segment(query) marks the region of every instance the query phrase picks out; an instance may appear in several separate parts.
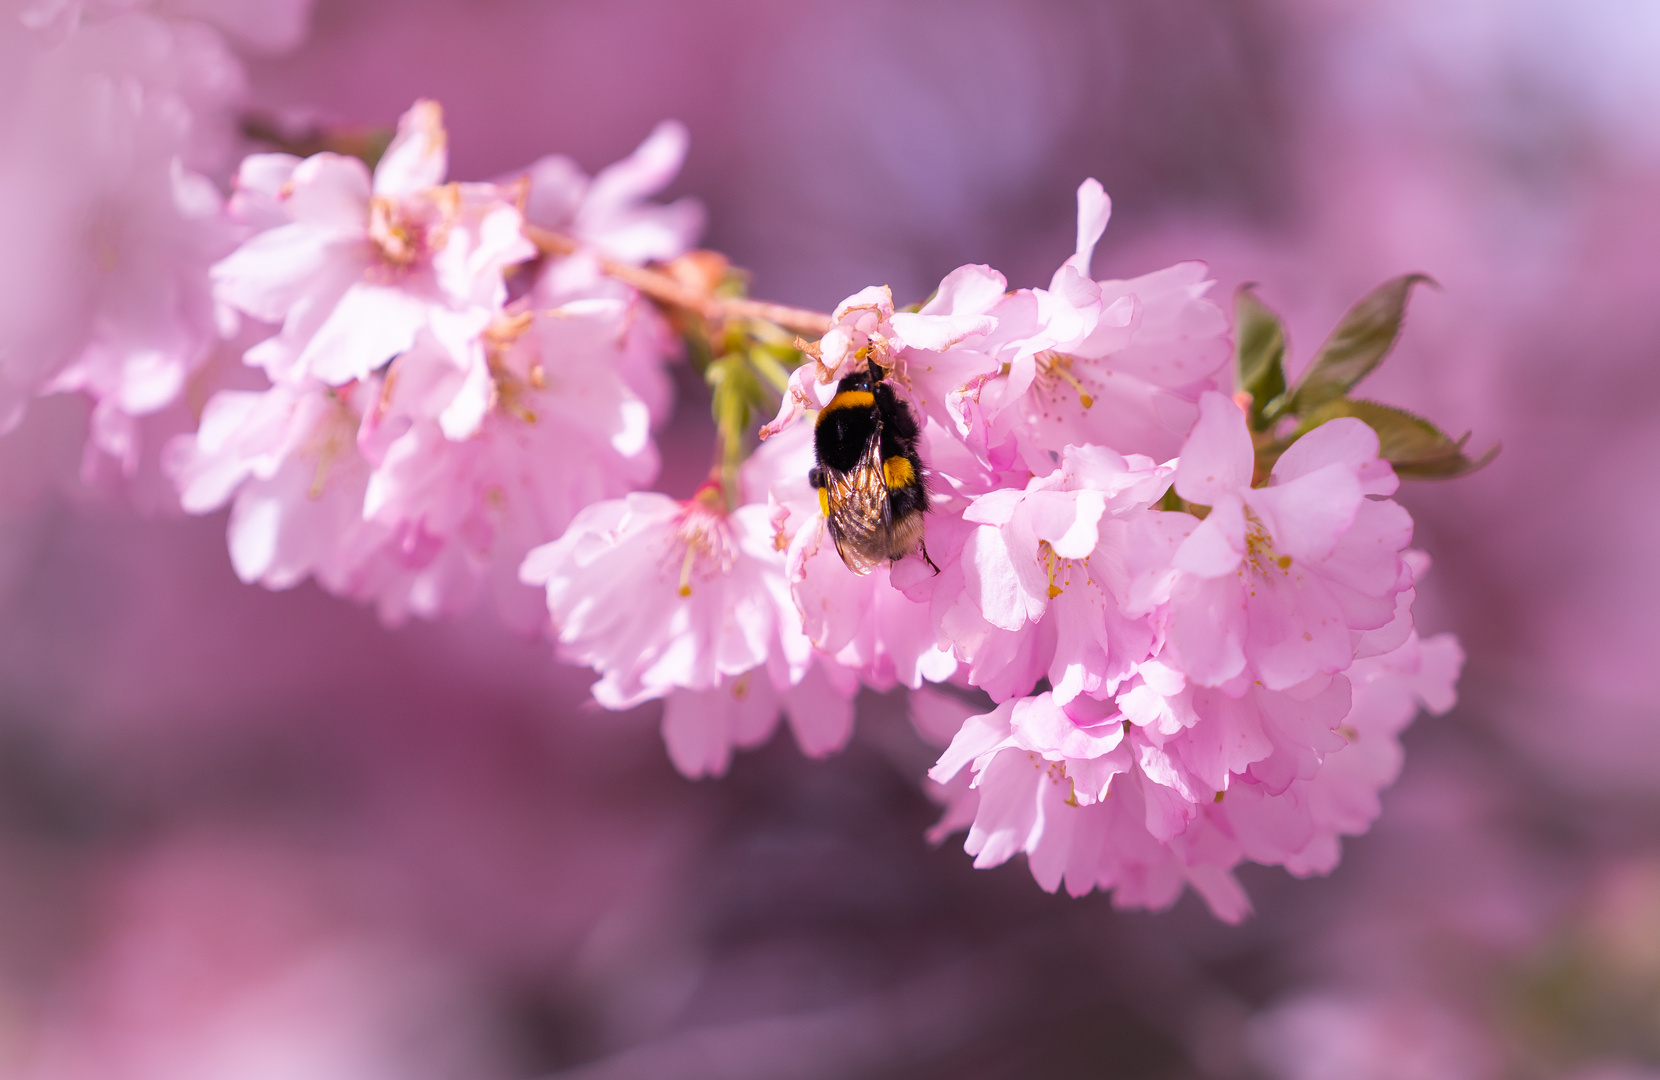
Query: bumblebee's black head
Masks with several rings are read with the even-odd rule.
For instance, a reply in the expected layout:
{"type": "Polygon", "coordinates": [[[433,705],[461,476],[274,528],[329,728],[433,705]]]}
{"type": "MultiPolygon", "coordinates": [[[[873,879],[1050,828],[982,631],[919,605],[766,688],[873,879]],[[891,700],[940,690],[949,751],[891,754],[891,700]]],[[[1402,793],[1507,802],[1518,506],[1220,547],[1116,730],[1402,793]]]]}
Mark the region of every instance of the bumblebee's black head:
{"type": "Polygon", "coordinates": [[[874,387],[883,381],[886,373],[879,367],[875,365],[869,365],[864,369],[844,377],[838,383],[837,394],[849,391],[872,391],[874,387]]]}

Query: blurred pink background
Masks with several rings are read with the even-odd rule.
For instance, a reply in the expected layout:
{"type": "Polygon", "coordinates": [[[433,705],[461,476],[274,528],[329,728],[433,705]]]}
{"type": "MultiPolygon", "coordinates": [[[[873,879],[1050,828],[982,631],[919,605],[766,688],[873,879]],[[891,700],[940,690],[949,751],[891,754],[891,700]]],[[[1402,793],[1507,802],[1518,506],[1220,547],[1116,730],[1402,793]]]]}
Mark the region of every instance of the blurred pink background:
{"type": "MultiPolygon", "coordinates": [[[[317,0],[307,40],[291,53],[245,56],[254,108],[337,123],[388,124],[418,96],[444,103],[456,178],[492,178],[559,150],[591,171],[624,155],[664,116],[689,125],[693,150],[671,192],[705,200],[713,246],[752,271],[754,295],[826,310],[863,285],[887,282],[905,303],[962,262],[990,262],[1016,285],[1038,284],[1071,248],[1076,184],[1096,175],[1115,201],[1096,271],[1125,277],[1189,257],[1211,262],[1222,302],[1245,280],[1289,320],[1294,362],[1305,361],[1348,304],[1387,276],[1423,270],[1442,286],[1416,295],[1402,346],[1365,391],[1505,450],[1483,473],[1402,492],[1437,567],[1418,601],[1422,630],[1459,632],[1470,655],[1457,710],[1409,730],[1407,765],[1378,825],[1325,881],[1247,868],[1258,915],[1239,929],[1216,924],[1191,896],[1167,914],[1115,914],[1104,900],[1045,896],[1018,865],[977,873],[955,843],[924,844],[933,811],[916,784],[932,755],[905,726],[902,697],[862,697],[854,746],[829,762],[805,762],[785,738],[739,759],[725,781],[685,782],[662,754],[655,706],[616,716],[583,706],[587,678],[480,614],[393,631],[309,585],[277,595],[236,583],[223,544],[224,518],[148,517],[118,493],[79,486],[79,405],[45,400],[0,451],[0,1075],[75,1078],[973,1077],[1660,1077],[1660,561],[1660,301],[1660,16],[1638,1],[1040,0],[1029,4],[484,0],[317,0]]],[[[682,407],[665,439],[663,490],[687,495],[708,460],[707,393],[682,371],[682,407]]]]}

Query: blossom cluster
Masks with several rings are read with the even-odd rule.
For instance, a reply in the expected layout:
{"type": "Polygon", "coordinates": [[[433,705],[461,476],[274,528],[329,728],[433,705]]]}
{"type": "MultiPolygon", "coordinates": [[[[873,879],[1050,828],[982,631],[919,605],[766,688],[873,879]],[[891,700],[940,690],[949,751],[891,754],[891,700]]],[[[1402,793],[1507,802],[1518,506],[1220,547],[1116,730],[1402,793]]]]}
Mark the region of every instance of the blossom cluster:
{"type": "Polygon", "coordinates": [[[304,30],[309,0],[274,0],[260,4],[169,4],[143,0],[32,0],[0,6],[0,51],[6,86],[0,104],[7,145],[0,167],[0,383],[0,432],[16,427],[37,395],[81,393],[93,404],[83,474],[97,474],[109,466],[130,477],[138,471],[144,441],[188,425],[181,405],[218,352],[221,334],[207,269],[236,245],[238,233],[214,181],[232,162],[246,79],[236,49],[270,53],[296,45],[304,30]]]}
{"type": "Polygon", "coordinates": [[[1079,894],[1101,887],[1124,906],[1167,906],[1191,883],[1222,919],[1239,920],[1250,906],[1232,871],[1244,859],[1317,874],[1336,864],[1340,836],[1365,831],[1399,765],[1398,733],[1420,707],[1449,708],[1462,654],[1449,636],[1418,640],[1410,611],[1426,558],[1408,548],[1413,528],[1372,425],[1339,415],[1293,437],[1261,477],[1248,400],[1221,393],[1233,347],[1201,264],[1186,263],[1127,281],[1095,281],[1088,267],[1111,208],[1098,182],[1081,186],[1078,245],[1045,288],[1011,290],[998,272],[976,264],[953,271],[919,311],[897,311],[886,287],[869,288],[841,303],[818,346],[791,377],[766,442],[745,466],[741,505],[728,506],[714,484],[686,502],[641,493],[588,506],[562,538],[530,554],[524,580],[544,585],[563,656],[600,672],[594,696],[612,709],[664,698],[664,734],[677,765],[690,776],[723,771],[733,749],[765,738],[782,710],[806,753],[824,753],[847,739],[854,690],[945,682],[990,696],[990,712],[934,690],[917,694],[918,727],[945,746],[931,776],[947,809],[940,833],[968,825],[967,850],[985,867],[1024,852],[1040,885],[1079,894]],[[828,406],[841,378],[875,365],[918,416],[933,491],[926,550],[859,577],[838,556],[807,474],[814,458],[805,413],[828,406]]]}
{"type": "Polygon", "coordinates": [[[281,589],[311,576],[331,592],[375,603],[386,622],[455,613],[490,591],[511,623],[534,627],[541,609],[516,578],[524,553],[561,533],[583,506],[650,483],[659,467],[652,431],[671,403],[664,364],[679,348],[662,315],[632,289],[600,272],[600,258],[636,263],[679,255],[702,225],[696,204],[650,205],[642,201],[673,178],[685,150],[685,130],[665,122],[631,157],[590,179],[565,157],[547,157],[499,184],[447,182],[446,134],[438,104],[422,101],[408,111],[372,173],[360,159],[335,153],[253,155],[238,170],[228,212],[250,235],[212,270],[214,297],[233,315],[266,329],[242,358],[270,381],[264,390],[222,390],[205,404],[199,430],[169,444],[166,463],[188,511],[201,513],[231,503],[229,538],[233,565],[241,579],[281,589]],[[527,222],[571,239],[573,252],[544,259],[526,235],[527,222]]]}
{"type": "Polygon", "coordinates": [[[1111,211],[1100,183],[1081,185],[1076,248],[1043,288],[1016,288],[982,264],[955,269],[920,309],[899,310],[885,285],[863,289],[835,308],[817,341],[785,346],[774,305],[716,305],[720,274],[642,294],[643,269],[683,257],[703,225],[696,202],[652,203],[681,167],[687,132],[665,121],[628,158],[591,177],[558,155],[491,182],[450,181],[443,112],[430,100],[413,105],[380,155],[257,153],[243,159],[224,199],[205,173],[227,150],[241,73],[220,34],[282,41],[303,4],[223,28],[129,4],[32,3],[6,43],[30,64],[12,126],[37,133],[43,153],[0,171],[1,207],[45,207],[8,231],[18,288],[0,291],[0,422],[14,425],[31,395],[75,390],[93,397],[89,462],[112,457],[129,477],[165,434],[160,464],[188,513],[229,509],[229,556],[239,578],[279,590],[306,580],[376,607],[385,622],[458,613],[488,594],[511,625],[550,632],[563,659],[595,669],[594,700],[612,710],[659,700],[669,757],[686,776],[717,775],[787,719],[804,753],[823,756],[849,741],[859,689],[911,688],[917,727],[943,750],[929,782],[947,809],[936,836],[962,827],[980,867],[1023,853],[1045,889],[1108,890],[1125,906],[1164,906],[1189,883],[1227,920],[1249,909],[1232,869],[1245,859],[1313,874],[1336,864],[1339,837],[1365,830],[1400,762],[1396,734],[1420,707],[1449,708],[1462,654],[1449,636],[1418,640],[1410,610],[1427,558],[1409,549],[1412,521],[1391,498],[1402,475],[1447,475],[1472,466],[1455,443],[1415,417],[1346,394],[1388,347],[1414,276],[1375,293],[1370,321],[1287,390],[1272,318],[1247,297],[1231,330],[1201,263],[1185,263],[1129,280],[1095,280],[1090,263],[1111,211]],[[812,414],[857,373],[880,372],[916,420],[930,498],[921,550],[860,575],[842,561],[813,486],[812,414]],[[686,500],[647,490],[660,466],[654,433],[672,406],[666,367],[686,338],[705,355],[723,447],[710,481],[686,500]],[[756,451],[743,455],[767,382],[781,399],[756,451]],[[92,223],[82,246],[49,252],[68,218],[92,223]],[[60,126],[93,142],[53,142],[60,126]]]}

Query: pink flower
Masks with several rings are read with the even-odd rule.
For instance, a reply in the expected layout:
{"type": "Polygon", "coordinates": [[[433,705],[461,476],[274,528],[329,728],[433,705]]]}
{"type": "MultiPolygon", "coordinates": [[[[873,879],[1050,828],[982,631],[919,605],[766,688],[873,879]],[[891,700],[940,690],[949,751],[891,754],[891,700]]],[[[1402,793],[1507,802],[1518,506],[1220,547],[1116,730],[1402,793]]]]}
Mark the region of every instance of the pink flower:
{"type": "Polygon", "coordinates": [[[1201,416],[1182,451],[1174,486],[1184,500],[1211,508],[1174,552],[1167,631],[1170,649],[1182,671],[1202,685],[1225,685],[1239,679],[1257,679],[1273,690],[1293,686],[1320,672],[1342,672],[1354,657],[1357,633],[1387,626],[1396,614],[1396,594],[1411,585],[1411,575],[1400,555],[1412,535],[1409,515],[1395,502],[1367,497],[1392,494],[1398,483],[1388,464],[1377,457],[1378,437],[1367,425],[1350,417],[1329,421],[1305,435],[1280,457],[1265,488],[1252,488],[1253,448],[1242,412],[1223,394],[1208,391],[1200,401],[1201,416]]]}
{"type": "Polygon", "coordinates": [[[703,229],[705,216],[700,202],[688,196],[666,205],[644,201],[670,182],[679,170],[687,148],[687,132],[679,122],[663,121],[629,157],[606,168],[590,180],[571,160],[559,154],[541,158],[526,171],[525,220],[575,238],[583,247],[570,256],[546,256],[530,295],[537,304],[555,309],[583,300],[602,300],[628,304],[632,328],[650,324],[663,345],[655,350],[629,349],[618,353],[609,361],[648,409],[654,426],[667,419],[674,393],[663,362],[679,351],[678,340],[653,306],[640,301],[633,288],[603,275],[596,255],[631,264],[670,260],[689,249],[703,229]]]}
{"type": "MultiPolygon", "coordinates": [[[[1102,522],[1144,511],[1168,487],[1170,470],[1144,458],[1128,459],[1098,447],[1067,447],[1053,472],[1028,482],[1024,489],[1004,488],[976,497],[961,514],[968,528],[959,556],[945,555],[954,568],[933,585],[931,600],[940,617],[940,633],[969,667],[968,679],[1000,700],[1029,692],[1039,677],[1047,676],[1061,705],[1082,693],[1107,696],[1154,647],[1154,632],[1147,620],[1126,617],[1106,575],[1120,557],[1102,549],[1102,522]]],[[[1109,545],[1121,534],[1110,532],[1109,545]]]]}
{"type": "Polygon", "coordinates": [[[948,650],[939,649],[927,605],[910,600],[894,583],[888,566],[879,566],[866,576],[853,574],[837,554],[827,532],[817,496],[806,480],[813,462],[812,433],[806,425],[798,425],[760,446],[745,468],[746,497],[752,502],[769,501],[776,546],[786,550],[786,571],[800,624],[815,649],[874,688],[884,691],[899,683],[915,688],[925,680],[940,681],[950,677],[957,667],[948,650]]]}
{"type": "Polygon", "coordinates": [[[184,171],[175,158],[167,183],[168,194],[153,190],[146,194],[162,203],[147,201],[141,180],[129,185],[128,222],[107,221],[133,249],[110,257],[112,265],[89,336],[80,354],[41,386],[40,393],[84,392],[95,401],[89,429],[89,444],[118,462],[122,473],[130,477],[138,470],[141,451],[140,420],[170,406],[180,395],[188,379],[207,361],[218,334],[205,274],[209,265],[233,244],[233,227],[221,214],[218,194],[204,178],[184,171]]]}
{"type": "Polygon", "coordinates": [[[916,313],[895,312],[886,288],[865,290],[840,306],[817,363],[798,368],[777,418],[763,430],[763,437],[777,433],[807,410],[826,404],[837,380],[871,359],[889,369],[918,411],[961,437],[984,465],[998,471],[1017,466],[1043,474],[1064,446],[1092,444],[1166,457],[1173,453],[1193,421],[1198,393],[1216,387],[1216,376],[1231,354],[1225,317],[1205,295],[1210,286],[1203,264],[1186,263],[1129,281],[1093,281],[1088,277],[1090,260],[1111,209],[1099,182],[1090,180],[1079,188],[1079,228],[1076,254],[1056,272],[1049,289],[1008,291],[1005,277],[987,266],[962,266],[946,277],[932,299],[916,313]]]}
{"type": "Polygon", "coordinates": [[[1056,453],[1069,444],[1095,443],[1163,459],[1172,456],[1195,421],[1198,393],[1216,388],[1218,375],[1231,356],[1227,322],[1219,308],[1205,296],[1212,284],[1203,263],[1183,263],[1129,280],[1094,281],[1090,276],[1091,257],[1110,215],[1111,205],[1098,181],[1088,180],[1078,190],[1079,215],[1077,251],[1054,275],[1049,290],[1038,290],[1040,316],[1050,347],[1022,359],[1008,375],[1016,397],[1022,443],[1056,453]]]}
{"type": "Polygon", "coordinates": [[[241,70],[215,33],[149,16],[128,15],[85,28],[47,49],[13,19],[0,21],[0,45],[8,57],[8,92],[0,110],[7,134],[7,156],[0,170],[0,298],[0,431],[14,426],[35,394],[82,390],[96,399],[91,447],[115,457],[129,476],[138,467],[138,420],[168,407],[220,336],[205,272],[235,244],[235,233],[221,215],[219,195],[198,170],[217,165],[217,141],[230,136],[230,108],[241,91],[241,70]]]}
{"type": "Polygon", "coordinates": [[[172,22],[186,26],[197,19],[243,43],[263,51],[282,51],[299,44],[304,35],[311,5],[310,0],[179,0],[164,4],[149,0],[28,0],[16,17],[21,24],[59,41],[79,32],[85,23],[116,21],[120,29],[130,31],[137,17],[159,10],[172,22]]]}
{"type": "Polygon", "coordinates": [[[1388,654],[1357,660],[1347,674],[1353,687],[1353,705],[1338,730],[1350,745],[1327,758],[1307,786],[1308,810],[1317,831],[1307,846],[1284,864],[1297,875],[1330,873],[1340,858],[1340,836],[1364,834],[1382,811],[1378,793],[1397,779],[1403,759],[1399,736],[1421,708],[1438,717],[1451,709],[1456,700],[1456,686],[1465,655],[1455,636],[1445,633],[1421,640],[1413,632],[1405,644],[1388,654]]]}
{"type": "MultiPolygon", "coordinates": [[[[528,222],[562,233],[611,258],[635,264],[672,259],[687,250],[703,230],[705,218],[702,204],[688,196],[666,205],[644,201],[669,184],[679,172],[687,150],[688,133],[678,121],[662,121],[629,157],[607,167],[590,180],[568,156],[552,154],[539,159],[524,171],[529,183],[523,212],[528,222]]],[[[550,272],[565,260],[551,260],[550,272]]]]}
{"type": "Polygon", "coordinates": [[[734,677],[722,677],[717,687],[705,690],[674,689],[665,699],[661,731],[671,760],[681,773],[691,778],[723,775],[729,766],[733,749],[758,747],[774,733],[781,714],[787,719],[798,745],[807,757],[822,757],[843,749],[851,735],[854,713],[852,698],[858,683],[850,672],[819,658],[794,685],[762,666],[734,677]]]}
{"type": "Polygon", "coordinates": [[[1439,714],[1451,706],[1462,654],[1449,634],[1420,644],[1414,635],[1393,654],[1355,662],[1353,694],[1348,679],[1319,677],[1283,692],[1253,686],[1240,698],[1190,684],[1157,660],[1142,665],[1113,702],[1083,696],[1063,705],[1050,693],[1003,702],[993,713],[967,718],[929,776],[949,793],[963,769],[971,765],[976,799],[950,798],[948,813],[955,821],[973,813],[965,848],[980,866],[994,866],[1023,851],[1040,886],[1081,895],[1094,888],[1111,889],[1119,906],[1162,906],[1174,901],[1184,882],[1195,886],[1220,918],[1237,922],[1250,906],[1231,870],[1242,860],[1282,865],[1298,876],[1329,871],[1337,863],[1340,836],[1363,833],[1377,814],[1377,792],[1394,780],[1399,766],[1399,733],[1422,705],[1439,714]]]}
{"type": "Polygon", "coordinates": [[[1211,284],[1201,263],[1185,263],[1129,281],[1092,281],[1089,263],[1111,209],[1100,183],[1089,179],[1080,187],[1077,253],[1055,273],[1049,289],[1007,291],[1003,276],[985,266],[964,266],[953,272],[917,316],[895,316],[897,380],[908,387],[919,407],[965,438],[983,462],[1001,469],[1016,461],[1041,474],[1065,446],[1093,444],[1164,458],[1171,456],[1194,421],[1198,393],[1216,387],[1216,376],[1231,354],[1225,317],[1205,295],[1211,284]],[[946,333],[921,334],[906,319],[935,321],[946,333]]]}
{"type": "Polygon", "coordinates": [[[541,620],[541,604],[518,580],[518,568],[528,550],[559,535],[583,506],[650,481],[658,467],[648,411],[621,379],[611,359],[630,350],[662,351],[656,320],[637,321],[621,302],[598,301],[551,312],[523,312],[501,318],[479,347],[488,352],[484,415],[467,438],[449,439],[442,426],[464,377],[426,333],[381,376],[337,390],[314,383],[300,389],[282,383],[263,393],[223,393],[210,401],[199,434],[180,440],[169,459],[187,511],[204,513],[235,497],[231,534],[233,562],[242,578],[282,589],[311,574],[330,591],[376,603],[383,619],[394,624],[413,614],[428,618],[464,611],[487,586],[510,622],[530,629],[541,620]]]}
{"type": "Polygon", "coordinates": [[[560,536],[583,507],[650,483],[659,467],[647,409],[618,373],[624,353],[642,350],[659,358],[666,347],[656,317],[639,318],[644,301],[587,301],[551,311],[520,311],[501,317],[487,336],[486,412],[470,436],[453,440],[429,414],[429,401],[452,397],[442,383],[460,378],[425,335],[389,368],[385,390],[358,441],[373,466],[362,514],[400,537],[419,537],[411,546],[450,551],[464,571],[450,577],[451,593],[413,598],[408,610],[428,617],[465,610],[482,584],[489,585],[503,614],[515,625],[531,629],[544,618],[542,603],[519,580],[518,569],[530,549],[560,536]]]}
{"type": "Polygon", "coordinates": [[[840,747],[848,735],[855,680],[815,656],[792,603],[770,511],[754,502],[726,512],[717,486],[709,484],[685,502],[647,491],[593,504],[582,511],[561,539],[531,551],[520,572],[526,584],[544,585],[561,658],[595,668],[600,675],[591,692],[605,708],[621,709],[665,697],[664,734],[675,764],[690,777],[723,772],[733,747],[754,745],[768,735],[782,707],[804,751],[816,756],[840,747]]]}
{"type": "Polygon", "coordinates": [[[447,164],[446,137],[437,103],[422,101],[402,117],[397,136],[372,175],[358,159],[323,152],[297,164],[282,189],[282,205],[290,221],[259,233],[214,268],[215,293],[222,301],[263,321],[283,324],[281,333],[247,352],[248,362],[264,367],[275,380],[313,378],[334,386],[365,377],[411,345],[423,327],[445,346],[458,369],[477,362],[468,345],[506,302],[505,268],[533,257],[535,249],[521,234],[519,212],[493,184],[443,184],[447,164]]]}
{"type": "MultiPolygon", "coordinates": [[[[646,491],[595,503],[582,510],[562,537],[529,553],[520,571],[524,583],[544,586],[561,657],[599,671],[594,697],[607,708],[624,709],[679,688],[706,691],[766,663],[776,649],[788,604],[780,553],[775,550],[765,507],[750,505],[725,513],[718,489],[707,486],[687,502],[646,491]]],[[[794,657],[796,669],[804,669],[809,649],[801,638],[794,657]]]]}
{"type": "Polygon", "coordinates": [[[387,529],[363,519],[363,500],[370,469],[356,449],[361,416],[379,394],[377,382],[334,388],[314,383],[302,386],[279,384],[264,392],[223,391],[207,403],[198,433],[173,440],[166,450],[167,466],[179,487],[181,504],[188,513],[207,513],[234,499],[228,532],[232,565],[241,580],[283,590],[313,575],[328,590],[352,595],[361,584],[362,568],[389,540],[387,529]]]}

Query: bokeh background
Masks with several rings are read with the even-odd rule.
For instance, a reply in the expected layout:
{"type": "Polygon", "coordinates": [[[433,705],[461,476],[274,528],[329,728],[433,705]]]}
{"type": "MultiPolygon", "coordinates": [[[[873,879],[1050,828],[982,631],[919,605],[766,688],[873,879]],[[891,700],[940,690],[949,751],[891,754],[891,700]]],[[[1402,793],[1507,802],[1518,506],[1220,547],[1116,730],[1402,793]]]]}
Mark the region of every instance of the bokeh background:
{"type": "MultiPolygon", "coordinates": [[[[1483,473],[1402,493],[1437,564],[1418,601],[1422,629],[1458,631],[1470,655],[1457,710],[1408,731],[1406,766],[1380,821],[1327,880],[1246,868],[1257,916],[1235,929],[1216,923],[1192,896],[1160,915],[1042,894],[1019,863],[979,873],[952,840],[935,850],[921,836],[936,814],[917,784],[932,755],[906,725],[902,697],[863,696],[854,744],[836,759],[808,763],[785,738],[739,758],[724,781],[692,783],[673,773],[660,746],[655,706],[616,716],[583,705],[587,680],[488,615],[396,630],[308,585],[279,595],[237,584],[224,549],[224,519],[160,514],[127,492],[78,480],[84,405],[45,400],[0,447],[0,1075],[61,1080],[429,1080],[555,1077],[1023,1077],[1637,1080],[1660,1076],[1660,133],[1660,8],[1641,0],[869,0],[317,0],[304,43],[279,55],[248,53],[250,106],[295,120],[387,125],[418,96],[445,104],[455,177],[492,178],[559,150],[591,171],[624,155],[664,116],[689,125],[693,149],[675,193],[706,201],[711,245],[752,271],[755,295],[822,309],[871,282],[916,300],[961,262],[991,262],[1017,285],[1041,284],[1071,248],[1076,184],[1096,175],[1116,205],[1096,272],[1125,277],[1189,257],[1211,262],[1222,302],[1245,280],[1289,320],[1294,360],[1304,361],[1351,301],[1388,276],[1424,270],[1442,287],[1416,295],[1402,345],[1366,391],[1505,449],[1483,473]]],[[[703,388],[683,372],[661,488],[689,494],[713,444],[703,388]]]]}

